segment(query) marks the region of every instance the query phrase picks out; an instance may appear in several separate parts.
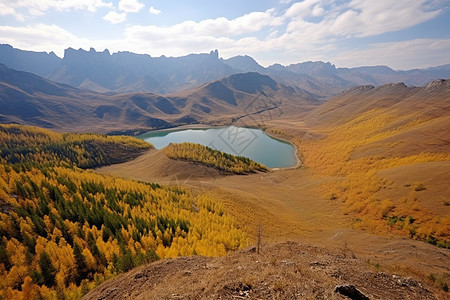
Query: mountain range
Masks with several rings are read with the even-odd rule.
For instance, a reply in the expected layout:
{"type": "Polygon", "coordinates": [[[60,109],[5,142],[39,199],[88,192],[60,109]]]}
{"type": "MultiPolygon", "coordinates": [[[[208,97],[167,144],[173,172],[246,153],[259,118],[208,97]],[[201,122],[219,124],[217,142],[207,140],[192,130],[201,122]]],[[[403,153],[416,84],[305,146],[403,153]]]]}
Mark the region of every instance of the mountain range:
{"type": "Polygon", "coordinates": [[[164,95],[191,90],[209,82],[217,80],[239,73],[256,72],[263,75],[268,75],[275,80],[280,83],[305,90],[317,98],[326,98],[337,94],[343,90],[360,85],[372,85],[376,86],[393,82],[403,82],[407,85],[422,86],[433,80],[444,78],[450,78],[450,64],[431,68],[402,71],[396,71],[386,66],[368,66],[353,68],[337,68],[329,62],[304,62],[287,66],[276,64],[266,67],[261,66],[252,58],[248,56],[238,56],[227,59],[220,58],[217,50],[204,54],[191,54],[181,57],[153,57],[149,55],[126,52],[111,53],[107,50],[99,52],[92,48],[88,51],[81,49],[76,50],[71,48],[66,49],[63,58],[59,58],[55,53],[24,51],[3,43],[0,47],[0,62],[10,68],[33,73],[51,81],[67,84],[81,89],[104,93],[109,92],[121,93],[130,92],[147,92],[164,95]]]}
{"type": "Polygon", "coordinates": [[[231,123],[242,117],[273,109],[280,111],[284,107],[296,108],[306,111],[320,102],[303,90],[278,83],[268,76],[253,72],[237,74],[203,84],[195,89],[165,96],[147,92],[111,93],[101,93],[73,87],[67,84],[57,83],[31,73],[12,69],[0,63],[0,122],[25,124],[67,131],[84,131],[106,133],[135,133],[152,129],[158,129],[194,123],[203,123],[212,124],[210,122],[231,123]]]}

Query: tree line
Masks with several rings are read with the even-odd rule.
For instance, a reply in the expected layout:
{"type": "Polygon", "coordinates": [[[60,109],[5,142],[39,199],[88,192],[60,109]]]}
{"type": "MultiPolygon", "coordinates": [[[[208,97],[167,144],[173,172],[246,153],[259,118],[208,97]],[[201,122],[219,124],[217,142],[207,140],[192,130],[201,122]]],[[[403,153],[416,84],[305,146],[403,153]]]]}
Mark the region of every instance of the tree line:
{"type": "Polygon", "coordinates": [[[257,171],[267,171],[267,168],[262,164],[256,162],[246,157],[233,155],[216,150],[199,144],[191,143],[184,143],[176,144],[172,143],[165,147],[164,150],[167,156],[172,159],[176,159],[190,161],[213,167],[224,172],[236,174],[243,174],[254,173],[257,171]]]}

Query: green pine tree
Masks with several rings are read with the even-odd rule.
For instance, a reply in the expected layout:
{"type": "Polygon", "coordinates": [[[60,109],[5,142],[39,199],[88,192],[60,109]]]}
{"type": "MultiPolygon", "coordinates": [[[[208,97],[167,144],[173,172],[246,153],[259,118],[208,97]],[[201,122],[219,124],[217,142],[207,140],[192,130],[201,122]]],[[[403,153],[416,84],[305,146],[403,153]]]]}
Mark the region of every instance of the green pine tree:
{"type": "Polygon", "coordinates": [[[56,270],[51,261],[50,257],[46,252],[42,252],[40,256],[39,262],[39,266],[41,271],[43,282],[47,287],[53,287],[55,284],[55,280],[56,270]]]}

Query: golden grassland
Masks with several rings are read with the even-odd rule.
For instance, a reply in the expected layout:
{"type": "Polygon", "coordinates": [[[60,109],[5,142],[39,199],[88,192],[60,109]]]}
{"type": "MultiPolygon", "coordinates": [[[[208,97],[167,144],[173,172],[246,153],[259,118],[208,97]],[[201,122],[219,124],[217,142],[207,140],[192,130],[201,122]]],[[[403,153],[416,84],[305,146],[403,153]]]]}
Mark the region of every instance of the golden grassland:
{"type": "Polygon", "coordinates": [[[101,175],[89,170],[83,170],[79,166],[96,166],[109,163],[108,151],[98,146],[107,142],[116,148],[126,145],[122,153],[152,148],[152,146],[131,137],[110,137],[95,135],[60,134],[36,128],[13,125],[2,126],[0,140],[0,298],[7,299],[76,299],[103,281],[141,264],[161,258],[194,255],[219,256],[247,245],[247,238],[243,231],[237,229],[234,219],[225,212],[221,204],[206,195],[199,194],[195,195],[182,188],[173,188],[101,175]],[[97,160],[98,151],[102,151],[102,160],[97,160]],[[90,146],[92,141],[96,141],[94,148],[90,146]]]}
{"type": "MultiPolygon", "coordinates": [[[[344,213],[354,216],[354,227],[363,228],[380,233],[394,232],[420,240],[424,240],[441,247],[450,248],[450,214],[438,214],[427,209],[417,201],[417,194],[426,189],[418,183],[412,187],[410,192],[397,199],[388,197],[380,198],[380,192],[391,187],[392,182],[380,175],[380,171],[397,167],[432,162],[444,162],[450,160],[450,153],[437,151],[433,149],[426,150],[419,153],[410,152],[409,154],[400,153],[388,156],[384,153],[360,157],[356,155],[361,147],[382,141],[388,138],[416,129],[433,122],[440,122],[441,118],[429,119],[412,116],[403,116],[401,123],[395,112],[375,109],[362,114],[354,119],[341,125],[331,128],[322,128],[318,133],[326,137],[318,138],[306,138],[297,142],[304,159],[304,163],[309,167],[324,175],[335,176],[336,180],[329,182],[321,187],[321,192],[323,196],[331,200],[341,201],[344,213]]],[[[389,146],[394,148],[397,143],[393,143],[389,146]]]]}
{"type": "Polygon", "coordinates": [[[164,151],[169,158],[190,161],[213,167],[221,171],[236,174],[244,174],[253,173],[257,171],[267,171],[267,168],[262,164],[255,162],[248,158],[240,156],[236,156],[219,151],[199,144],[191,143],[182,143],[178,144],[170,144],[164,148],[164,151]]]}
{"type": "Polygon", "coordinates": [[[321,121],[322,127],[314,127],[308,124],[308,119],[299,122],[298,116],[288,116],[283,119],[272,120],[267,125],[269,132],[281,138],[288,138],[297,145],[304,166],[298,168],[250,174],[243,176],[222,176],[215,172],[203,172],[208,168],[185,161],[168,159],[162,150],[152,150],[133,161],[100,168],[97,172],[149,182],[156,181],[178,186],[188,186],[192,194],[205,194],[222,203],[225,211],[233,216],[240,228],[245,231],[251,243],[256,243],[258,228],[261,227],[263,245],[290,240],[321,245],[326,248],[337,248],[367,259],[393,272],[416,277],[426,281],[437,276],[446,282],[447,274],[445,250],[423,242],[419,235],[430,226],[434,230],[429,242],[442,246],[446,246],[442,237],[446,235],[442,219],[449,215],[448,196],[448,173],[445,168],[450,167],[449,152],[442,142],[446,136],[448,120],[440,116],[433,120],[420,115],[406,116],[384,110],[373,110],[335,128],[321,121]],[[432,132],[423,144],[417,143],[417,132],[425,129],[432,132]],[[412,240],[409,231],[413,227],[416,233],[412,240]],[[391,210],[383,217],[384,205],[391,210]],[[400,209],[404,207],[413,210],[408,214],[400,209]]]}

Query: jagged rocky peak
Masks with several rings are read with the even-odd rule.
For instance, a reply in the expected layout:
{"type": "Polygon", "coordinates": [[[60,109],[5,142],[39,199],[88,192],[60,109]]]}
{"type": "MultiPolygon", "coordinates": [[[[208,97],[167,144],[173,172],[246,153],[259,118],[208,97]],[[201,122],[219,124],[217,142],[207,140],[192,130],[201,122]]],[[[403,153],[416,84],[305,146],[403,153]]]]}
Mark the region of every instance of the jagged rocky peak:
{"type": "Polygon", "coordinates": [[[216,49],[210,52],[211,57],[212,55],[215,59],[219,59],[219,54],[217,49],[216,49]]]}
{"type": "Polygon", "coordinates": [[[236,70],[244,72],[258,72],[262,73],[265,72],[265,68],[258,64],[258,62],[251,57],[247,55],[238,55],[240,56],[235,56],[225,60],[223,60],[224,62],[225,63],[236,70]]]}
{"type": "Polygon", "coordinates": [[[289,65],[288,67],[289,69],[298,73],[303,73],[307,74],[313,72],[317,72],[318,70],[327,71],[335,71],[336,69],[335,65],[328,62],[315,61],[315,62],[311,61],[307,61],[302,63],[289,65]]]}
{"type": "Polygon", "coordinates": [[[358,86],[350,88],[347,90],[342,93],[358,92],[361,92],[373,89],[376,88],[372,85],[360,85],[362,86],[358,86]]]}
{"type": "Polygon", "coordinates": [[[286,69],[286,67],[278,63],[271,65],[267,68],[270,69],[278,71],[282,71],[286,69]]]}
{"type": "Polygon", "coordinates": [[[105,50],[101,52],[97,52],[94,48],[91,47],[89,51],[83,50],[85,49],[80,48],[77,50],[70,48],[65,49],[64,54],[64,60],[76,57],[79,58],[94,56],[99,57],[107,57],[111,56],[111,55],[108,49],[105,49],[105,50]]]}
{"type": "Polygon", "coordinates": [[[425,88],[427,89],[431,89],[438,88],[446,86],[450,87],[450,79],[437,79],[439,80],[435,80],[427,84],[425,88]]]}
{"type": "Polygon", "coordinates": [[[379,86],[379,89],[396,88],[405,88],[407,87],[404,82],[401,82],[397,83],[390,83],[379,86]]]}

